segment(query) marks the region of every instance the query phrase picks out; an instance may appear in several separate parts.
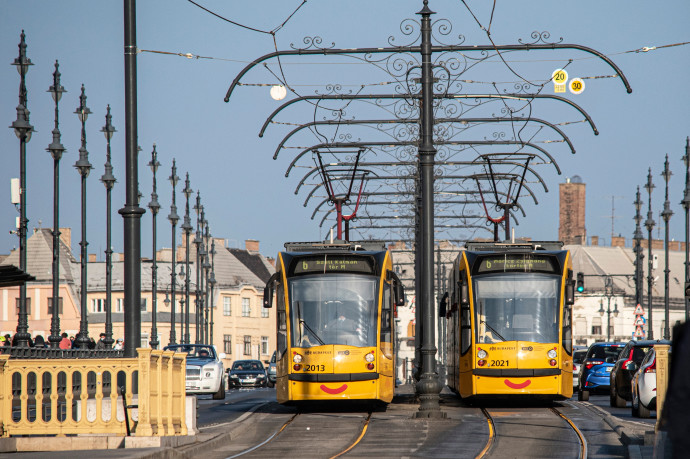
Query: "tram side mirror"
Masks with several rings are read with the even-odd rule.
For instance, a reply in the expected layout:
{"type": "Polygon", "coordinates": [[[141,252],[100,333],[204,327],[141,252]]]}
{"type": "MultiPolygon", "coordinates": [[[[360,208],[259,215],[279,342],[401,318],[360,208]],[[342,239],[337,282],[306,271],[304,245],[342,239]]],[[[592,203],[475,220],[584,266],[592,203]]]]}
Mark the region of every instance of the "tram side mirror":
{"type": "Polygon", "coordinates": [[[274,284],[279,275],[278,271],[271,276],[266,285],[264,289],[263,308],[272,308],[273,295],[274,291],[274,284]]]}
{"type": "Polygon", "coordinates": [[[404,287],[400,281],[398,280],[395,285],[396,285],[395,291],[396,295],[396,306],[403,306],[407,303],[406,302],[404,287]]]}
{"type": "Polygon", "coordinates": [[[439,306],[439,317],[444,318],[446,317],[448,300],[449,295],[448,292],[445,292],[442,297],[439,306]]]}
{"type": "Polygon", "coordinates": [[[575,299],[575,282],[571,279],[569,279],[566,284],[565,295],[566,295],[565,300],[567,305],[571,306],[574,305],[575,299]]]}
{"type": "Polygon", "coordinates": [[[460,291],[460,300],[461,306],[468,306],[469,304],[469,289],[468,284],[465,277],[463,276],[458,283],[458,284],[460,291]]]}

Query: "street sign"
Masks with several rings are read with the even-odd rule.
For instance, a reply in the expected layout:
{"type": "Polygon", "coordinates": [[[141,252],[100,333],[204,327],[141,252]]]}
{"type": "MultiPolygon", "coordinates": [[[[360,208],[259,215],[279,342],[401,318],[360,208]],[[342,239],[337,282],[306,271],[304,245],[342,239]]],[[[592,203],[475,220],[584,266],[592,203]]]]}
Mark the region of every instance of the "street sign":
{"type": "Polygon", "coordinates": [[[559,93],[566,93],[566,85],[568,78],[568,73],[563,69],[556,69],[552,74],[552,79],[554,83],[554,92],[559,93]]]}
{"type": "Polygon", "coordinates": [[[642,337],[644,336],[644,332],[641,326],[638,326],[635,331],[635,337],[642,337]]]}
{"type": "Polygon", "coordinates": [[[642,305],[638,304],[634,312],[634,315],[644,315],[644,311],[641,306],[642,305]]]}
{"type": "Polygon", "coordinates": [[[583,92],[585,88],[585,82],[580,78],[573,78],[568,85],[571,93],[575,94],[579,94],[583,92]]]}
{"type": "Polygon", "coordinates": [[[646,319],[642,316],[637,316],[636,321],[635,319],[634,325],[638,325],[641,326],[645,324],[646,324],[646,319]]]}

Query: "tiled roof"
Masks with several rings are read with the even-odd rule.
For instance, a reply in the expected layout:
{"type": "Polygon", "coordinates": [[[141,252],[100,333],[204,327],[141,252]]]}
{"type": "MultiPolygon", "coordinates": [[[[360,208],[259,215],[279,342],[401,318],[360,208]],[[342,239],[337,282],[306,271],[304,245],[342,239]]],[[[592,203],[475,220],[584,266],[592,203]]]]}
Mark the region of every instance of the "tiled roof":
{"type": "Polygon", "coordinates": [[[267,262],[263,256],[257,253],[252,253],[246,250],[232,248],[228,248],[229,251],[265,284],[276,269],[270,270],[271,265],[267,262]]]}
{"type": "MultiPolygon", "coordinates": [[[[52,230],[44,228],[38,228],[27,240],[27,272],[36,278],[36,282],[52,281],[52,257],[53,243],[52,230]]],[[[60,264],[59,275],[59,279],[64,282],[73,282],[79,278],[79,264],[72,254],[69,247],[59,238],[59,260],[60,264]]],[[[10,265],[19,266],[19,250],[15,248],[0,264],[1,265],[10,265]]]]}

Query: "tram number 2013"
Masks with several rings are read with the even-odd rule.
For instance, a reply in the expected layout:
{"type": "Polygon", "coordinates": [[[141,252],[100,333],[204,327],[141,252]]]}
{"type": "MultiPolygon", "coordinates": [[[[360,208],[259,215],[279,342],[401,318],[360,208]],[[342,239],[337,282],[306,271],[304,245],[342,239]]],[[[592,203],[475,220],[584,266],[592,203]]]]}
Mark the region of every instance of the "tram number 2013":
{"type": "Polygon", "coordinates": [[[305,365],[305,371],[310,371],[308,372],[315,371],[325,371],[325,365],[305,365]]]}
{"type": "Polygon", "coordinates": [[[497,367],[509,366],[509,360],[491,360],[490,365],[488,366],[497,367]]]}

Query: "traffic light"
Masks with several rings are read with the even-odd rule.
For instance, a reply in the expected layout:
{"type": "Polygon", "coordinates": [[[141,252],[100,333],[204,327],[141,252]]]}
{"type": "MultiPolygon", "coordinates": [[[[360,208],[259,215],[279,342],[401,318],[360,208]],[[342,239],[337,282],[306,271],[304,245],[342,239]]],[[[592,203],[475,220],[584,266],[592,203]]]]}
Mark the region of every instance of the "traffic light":
{"type": "Polygon", "coordinates": [[[584,273],[582,272],[578,272],[577,274],[576,289],[578,293],[580,293],[584,292],[584,273]]]}

